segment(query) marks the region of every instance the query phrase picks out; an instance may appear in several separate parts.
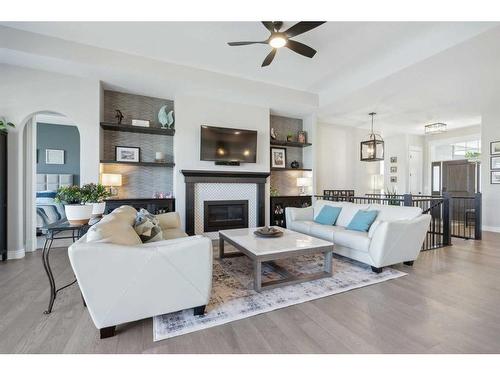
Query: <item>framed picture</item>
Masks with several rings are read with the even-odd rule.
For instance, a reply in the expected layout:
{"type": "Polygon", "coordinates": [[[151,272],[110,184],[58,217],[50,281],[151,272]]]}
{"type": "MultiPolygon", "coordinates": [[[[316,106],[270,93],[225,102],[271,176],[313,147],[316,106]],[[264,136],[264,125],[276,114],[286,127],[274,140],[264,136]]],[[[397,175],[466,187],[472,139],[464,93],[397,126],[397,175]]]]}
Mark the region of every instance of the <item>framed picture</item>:
{"type": "Polygon", "coordinates": [[[390,182],[393,183],[397,183],[397,176],[391,176],[390,178],[390,182]]]}
{"type": "Polygon", "coordinates": [[[495,141],[490,143],[490,154],[493,155],[500,155],[500,141],[495,141]]]}
{"type": "Polygon", "coordinates": [[[307,141],[307,133],[304,131],[299,131],[298,134],[297,139],[299,143],[306,143],[307,141]]]}
{"type": "Polygon", "coordinates": [[[390,163],[397,163],[397,157],[390,157],[390,163]]]}
{"type": "Polygon", "coordinates": [[[490,182],[492,184],[500,184],[500,171],[491,171],[490,182]]]}
{"type": "Polygon", "coordinates": [[[65,164],[64,156],[64,150],[48,149],[46,149],[46,158],[45,163],[48,164],[58,164],[60,165],[65,164]]]}
{"type": "Polygon", "coordinates": [[[140,149],[141,148],[137,147],[115,146],[115,157],[116,161],[127,162],[140,162],[140,149]]]}
{"type": "Polygon", "coordinates": [[[286,148],[276,147],[272,147],[271,150],[271,168],[286,168],[286,148]]]}
{"type": "Polygon", "coordinates": [[[391,166],[390,169],[390,173],[397,173],[397,166],[391,166]]]}
{"type": "Polygon", "coordinates": [[[500,156],[492,156],[490,159],[490,169],[495,170],[500,170],[500,156]]]}

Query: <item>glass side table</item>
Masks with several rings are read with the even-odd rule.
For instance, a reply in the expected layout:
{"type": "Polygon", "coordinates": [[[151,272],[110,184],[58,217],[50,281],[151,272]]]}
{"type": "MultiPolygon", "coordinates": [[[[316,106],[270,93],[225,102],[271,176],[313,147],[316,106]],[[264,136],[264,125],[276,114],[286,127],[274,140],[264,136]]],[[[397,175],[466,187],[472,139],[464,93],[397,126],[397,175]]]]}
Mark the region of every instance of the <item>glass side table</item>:
{"type": "Polygon", "coordinates": [[[69,283],[57,289],[49,260],[49,257],[53,242],[56,240],[67,239],[72,239],[74,242],[83,236],[91,226],[88,224],[73,224],[65,219],[48,225],[42,228],[46,231],[46,236],[42,253],[42,262],[50,283],[50,298],[48,308],[43,314],[50,314],[52,310],[58,292],[76,283],[76,279],[69,283]]]}

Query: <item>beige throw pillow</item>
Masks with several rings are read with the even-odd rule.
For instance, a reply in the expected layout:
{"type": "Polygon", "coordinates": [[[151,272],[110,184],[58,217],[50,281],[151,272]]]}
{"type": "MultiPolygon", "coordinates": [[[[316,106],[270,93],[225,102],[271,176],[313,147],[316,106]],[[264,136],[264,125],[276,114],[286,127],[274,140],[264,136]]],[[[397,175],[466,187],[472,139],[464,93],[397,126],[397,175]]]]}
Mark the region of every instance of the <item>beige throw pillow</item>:
{"type": "Polygon", "coordinates": [[[177,229],[181,227],[180,218],[179,214],[176,212],[168,212],[170,213],[165,213],[156,215],[157,220],[158,219],[160,227],[164,230],[167,229],[177,229]]]}
{"type": "Polygon", "coordinates": [[[114,218],[109,218],[105,221],[100,222],[91,227],[87,233],[87,242],[103,242],[131,246],[140,245],[142,242],[132,226],[126,222],[117,217],[114,218]]]}

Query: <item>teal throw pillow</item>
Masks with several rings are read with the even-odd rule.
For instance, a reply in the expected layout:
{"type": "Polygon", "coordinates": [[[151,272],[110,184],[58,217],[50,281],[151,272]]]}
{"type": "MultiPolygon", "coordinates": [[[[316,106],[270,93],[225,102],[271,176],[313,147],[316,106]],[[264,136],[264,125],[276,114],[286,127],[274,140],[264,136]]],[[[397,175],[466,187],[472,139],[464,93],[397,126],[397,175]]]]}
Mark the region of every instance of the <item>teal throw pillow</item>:
{"type": "Polygon", "coordinates": [[[364,232],[368,232],[370,227],[375,220],[379,212],[375,210],[359,210],[354,216],[350,223],[348,224],[347,229],[350,230],[360,231],[364,232]]]}
{"type": "Polygon", "coordinates": [[[321,210],[314,220],[317,223],[327,225],[335,225],[335,223],[341,211],[341,207],[335,207],[327,205],[325,205],[321,210]]]}

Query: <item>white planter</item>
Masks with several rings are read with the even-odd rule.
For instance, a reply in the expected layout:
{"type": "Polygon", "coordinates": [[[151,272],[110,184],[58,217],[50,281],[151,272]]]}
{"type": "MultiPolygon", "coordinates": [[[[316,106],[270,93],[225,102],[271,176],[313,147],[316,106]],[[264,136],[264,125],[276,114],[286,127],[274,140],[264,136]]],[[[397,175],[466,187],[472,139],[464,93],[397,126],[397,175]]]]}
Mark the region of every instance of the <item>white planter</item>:
{"type": "Polygon", "coordinates": [[[65,205],[65,209],[66,217],[70,223],[75,224],[87,224],[90,218],[92,217],[93,205],[84,205],[76,204],[74,205],[65,205]]]}
{"type": "Polygon", "coordinates": [[[106,202],[101,202],[99,203],[87,203],[88,205],[92,205],[93,208],[92,213],[93,217],[95,215],[99,216],[103,215],[105,210],[106,204],[106,202]]]}

